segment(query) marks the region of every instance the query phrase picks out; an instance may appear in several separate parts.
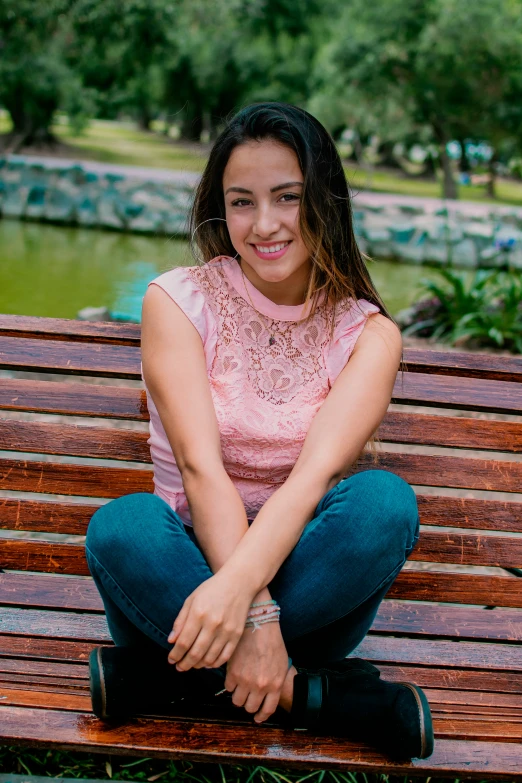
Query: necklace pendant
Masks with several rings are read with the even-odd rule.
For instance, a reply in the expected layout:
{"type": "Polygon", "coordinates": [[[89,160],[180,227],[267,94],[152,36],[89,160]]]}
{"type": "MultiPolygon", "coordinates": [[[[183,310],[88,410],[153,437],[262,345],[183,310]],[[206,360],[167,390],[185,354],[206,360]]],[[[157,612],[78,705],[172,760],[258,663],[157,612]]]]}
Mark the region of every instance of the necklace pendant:
{"type": "Polygon", "coordinates": [[[274,345],[276,341],[274,336],[272,334],[269,339],[269,346],[270,346],[274,345]]]}

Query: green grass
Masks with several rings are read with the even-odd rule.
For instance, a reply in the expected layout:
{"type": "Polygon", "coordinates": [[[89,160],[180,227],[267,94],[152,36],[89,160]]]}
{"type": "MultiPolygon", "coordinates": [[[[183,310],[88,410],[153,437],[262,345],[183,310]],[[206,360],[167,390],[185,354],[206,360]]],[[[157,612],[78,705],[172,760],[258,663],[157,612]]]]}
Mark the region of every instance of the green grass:
{"type": "Polygon", "coordinates": [[[172,141],[161,134],[142,131],[129,124],[104,121],[93,121],[81,136],[74,136],[67,125],[58,124],[53,129],[59,139],[68,145],[74,153],[81,157],[102,162],[198,172],[202,171],[206,161],[206,156],[187,145],[172,141]]]}
{"type": "MultiPolygon", "coordinates": [[[[221,783],[306,783],[410,783],[451,783],[448,779],[388,775],[376,773],[359,773],[319,770],[312,772],[304,770],[289,770],[250,765],[227,765],[164,760],[49,750],[37,750],[0,747],[0,770],[4,773],[73,778],[96,778],[145,783],[221,783]]],[[[461,783],[456,779],[452,783],[461,783]]]]}

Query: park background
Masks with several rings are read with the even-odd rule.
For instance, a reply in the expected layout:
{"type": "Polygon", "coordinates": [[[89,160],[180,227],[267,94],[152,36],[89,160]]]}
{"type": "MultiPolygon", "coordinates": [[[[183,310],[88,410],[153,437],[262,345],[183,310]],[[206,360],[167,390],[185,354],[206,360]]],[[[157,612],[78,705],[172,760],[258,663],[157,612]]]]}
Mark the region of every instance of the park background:
{"type": "MultiPolygon", "coordinates": [[[[372,258],[369,268],[386,303],[401,322],[407,340],[430,340],[462,349],[522,352],[522,2],[516,0],[323,0],[1,0],[0,17],[0,312],[70,318],[87,308],[101,308],[89,316],[139,321],[141,298],[149,280],[174,265],[194,263],[184,224],[192,190],[214,139],[234,111],[253,101],[282,100],[306,108],[321,120],[335,137],[353,193],[355,220],[361,246],[372,258]]],[[[372,776],[317,772],[305,776],[276,770],[194,766],[190,764],[1,748],[1,771],[67,777],[96,777],[150,781],[309,781],[340,783],[367,783],[372,776]]]]}

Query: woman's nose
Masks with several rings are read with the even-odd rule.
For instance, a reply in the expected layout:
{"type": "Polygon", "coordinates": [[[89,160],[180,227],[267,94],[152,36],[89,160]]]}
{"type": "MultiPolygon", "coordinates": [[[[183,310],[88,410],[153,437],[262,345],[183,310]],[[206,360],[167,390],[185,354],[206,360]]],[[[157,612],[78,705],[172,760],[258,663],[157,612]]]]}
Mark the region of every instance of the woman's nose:
{"type": "Polygon", "coordinates": [[[280,222],[278,217],[274,210],[269,207],[264,207],[260,206],[256,211],[253,227],[253,231],[261,238],[267,239],[279,230],[280,222]]]}

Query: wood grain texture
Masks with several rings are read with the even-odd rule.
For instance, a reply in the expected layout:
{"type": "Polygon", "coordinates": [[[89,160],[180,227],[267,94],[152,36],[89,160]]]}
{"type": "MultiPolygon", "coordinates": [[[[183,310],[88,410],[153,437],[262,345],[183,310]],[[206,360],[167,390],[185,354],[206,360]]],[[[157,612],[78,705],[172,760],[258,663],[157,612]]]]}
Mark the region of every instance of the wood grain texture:
{"type": "Polygon", "coordinates": [[[40,661],[36,661],[28,659],[23,659],[0,657],[0,673],[26,674],[27,675],[40,677],[43,681],[47,678],[60,678],[87,681],[89,677],[89,670],[87,664],[76,664],[56,662],[52,660],[40,661]]]}
{"type": "Polygon", "coordinates": [[[354,472],[378,468],[388,470],[397,474],[410,484],[509,492],[520,492],[522,485],[522,462],[512,462],[462,457],[385,452],[380,450],[376,462],[371,454],[364,454],[358,462],[354,472]]]}
{"type": "Polygon", "coordinates": [[[458,448],[505,451],[519,454],[522,450],[522,423],[479,419],[455,416],[431,415],[389,411],[378,429],[377,436],[380,440],[396,443],[443,446],[458,448]]]}
{"type": "Polygon", "coordinates": [[[492,606],[518,608],[522,607],[522,579],[512,576],[498,576],[455,573],[444,571],[430,571],[405,569],[399,575],[387,594],[388,598],[407,600],[429,601],[472,604],[483,606],[492,606]]]}
{"type": "Polygon", "coordinates": [[[456,564],[483,565],[505,567],[522,567],[522,538],[505,536],[489,535],[483,535],[476,533],[466,533],[431,531],[421,531],[420,538],[412,556],[413,560],[456,564]]]}
{"type": "Polygon", "coordinates": [[[500,356],[493,354],[487,354],[459,352],[422,350],[412,348],[404,348],[404,361],[409,372],[416,373],[431,373],[474,378],[482,378],[515,382],[522,382],[522,359],[516,356],[500,356]]]}
{"type": "MultiPolygon", "coordinates": [[[[96,645],[94,641],[77,641],[40,637],[36,639],[30,636],[8,635],[0,633],[0,655],[36,660],[45,660],[49,659],[72,663],[88,661],[89,654],[96,645]]],[[[103,644],[112,644],[104,640],[103,644]]]]}
{"type": "MultiPolygon", "coordinates": [[[[41,708],[42,720],[46,720],[48,711],[55,709],[91,712],[91,700],[89,694],[79,693],[62,693],[58,691],[33,690],[26,689],[10,688],[8,683],[0,683],[0,703],[3,709],[10,706],[25,706],[37,708],[41,708]]],[[[4,714],[0,711],[0,721],[4,714]]]]}
{"type": "Polygon", "coordinates": [[[0,378],[0,410],[47,413],[66,415],[82,415],[103,418],[115,418],[142,421],[148,421],[148,415],[145,392],[135,388],[49,381],[0,378]]]}
{"type": "Polygon", "coordinates": [[[151,463],[150,450],[147,443],[148,433],[116,428],[106,428],[64,424],[65,423],[53,424],[36,421],[18,421],[11,419],[0,419],[0,450],[107,459],[144,462],[151,463]]]}
{"type": "Polygon", "coordinates": [[[98,505],[89,505],[78,502],[37,501],[25,499],[0,498],[0,529],[56,533],[76,535],[85,535],[89,520],[99,507],[98,505]]]}
{"type": "Polygon", "coordinates": [[[0,459],[0,490],[14,490],[37,493],[41,492],[50,494],[88,496],[103,498],[115,498],[125,494],[153,491],[152,471],[128,468],[110,468],[87,465],[6,459],[0,459]]]}
{"type": "Polygon", "coordinates": [[[366,658],[376,663],[407,664],[441,667],[445,666],[454,669],[476,669],[498,671],[522,672],[522,645],[517,644],[473,642],[450,640],[409,639],[387,636],[368,635],[349,657],[359,657],[366,658]]]}
{"type": "MultiPolygon", "coordinates": [[[[508,609],[489,611],[479,608],[454,606],[385,600],[381,605],[372,627],[372,633],[402,634],[407,636],[454,637],[461,639],[522,641],[522,612],[508,609]]],[[[6,606],[16,606],[36,608],[48,608],[99,613],[103,613],[103,604],[92,579],[51,574],[21,573],[0,573],[0,604],[6,606]]]]}
{"type": "Polygon", "coordinates": [[[40,339],[27,339],[0,336],[0,368],[11,370],[28,370],[40,372],[49,372],[72,375],[82,375],[127,378],[139,380],[141,376],[140,365],[140,349],[135,345],[115,345],[99,343],[66,342],[62,340],[40,339]]]}
{"type": "MultiPolygon", "coordinates": [[[[4,634],[21,635],[79,641],[89,641],[104,644],[110,642],[110,637],[104,615],[96,614],[77,614],[70,612],[24,609],[8,607],[2,607],[0,631],[4,634]]],[[[36,647],[39,643],[34,640],[32,645],[36,647]]]]}
{"type": "Polygon", "coordinates": [[[478,691],[482,693],[501,693],[514,694],[519,701],[522,694],[522,672],[496,672],[489,670],[449,668],[450,667],[439,668],[433,665],[429,666],[420,666],[401,664],[380,663],[379,668],[384,679],[396,682],[406,681],[414,683],[427,688],[466,689],[466,691],[478,691]]]}
{"type": "Polygon", "coordinates": [[[459,498],[441,495],[433,496],[418,494],[417,499],[421,522],[424,525],[444,526],[486,530],[492,530],[522,533],[522,503],[509,501],[484,500],[469,498],[459,498]]]}
{"type": "Polygon", "coordinates": [[[430,375],[411,372],[400,374],[395,382],[392,401],[398,403],[451,408],[456,409],[518,414],[522,411],[522,387],[519,383],[497,380],[486,380],[479,378],[454,377],[443,375],[430,375]]]}
{"type": "Polygon", "coordinates": [[[0,335],[27,338],[52,339],[80,341],[92,343],[101,342],[106,343],[140,345],[141,329],[140,324],[105,322],[89,322],[78,320],[0,314],[0,335]]]}
{"type": "Polygon", "coordinates": [[[21,570],[25,571],[88,576],[90,572],[87,565],[84,546],[79,544],[66,544],[36,540],[25,540],[0,538],[0,568],[8,570],[21,570]]]}
{"type": "Polygon", "coordinates": [[[495,779],[513,779],[522,777],[522,746],[514,742],[482,743],[473,741],[439,740],[434,753],[429,759],[410,762],[394,762],[367,746],[341,738],[315,736],[308,732],[297,732],[278,728],[228,724],[220,726],[218,742],[215,724],[176,720],[135,719],[122,725],[102,724],[92,716],[71,711],[51,710],[46,712],[44,721],[40,708],[2,707],[0,738],[4,743],[72,749],[80,751],[113,753],[187,759],[198,761],[271,765],[310,769],[366,770],[391,774],[432,774],[443,775],[454,772],[467,777],[495,779]]]}

